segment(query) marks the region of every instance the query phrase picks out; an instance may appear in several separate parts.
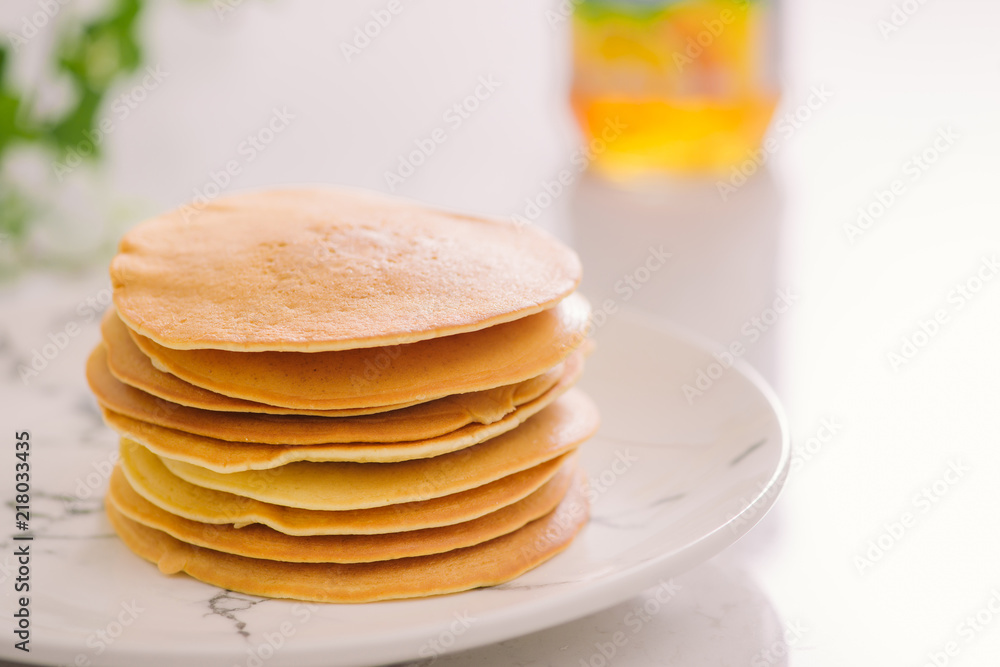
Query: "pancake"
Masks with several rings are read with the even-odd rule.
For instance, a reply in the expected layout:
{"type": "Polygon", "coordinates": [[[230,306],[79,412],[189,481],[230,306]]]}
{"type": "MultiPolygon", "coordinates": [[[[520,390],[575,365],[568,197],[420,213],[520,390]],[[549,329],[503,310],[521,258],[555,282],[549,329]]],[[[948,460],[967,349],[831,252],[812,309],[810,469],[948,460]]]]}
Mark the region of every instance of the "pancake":
{"type": "Polygon", "coordinates": [[[166,401],[160,406],[170,410],[175,404],[213,411],[330,416],[350,416],[375,413],[398,409],[419,403],[415,401],[392,405],[371,406],[367,408],[319,410],[288,408],[235,398],[216,393],[191,384],[154,367],[152,361],[136,345],[127,328],[112,308],[105,313],[101,323],[101,333],[107,352],[108,371],[119,381],[166,401]]]}
{"type": "Polygon", "coordinates": [[[173,475],[158,457],[139,445],[123,443],[120,461],[122,470],[133,489],[151,503],[175,515],[198,522],[216,524],[233,524],[237,527],[260,523],[288,535],[372,535],[403,531],[413,531],[470,521],[525,498],[552,478],[572,454],[566,454],[529,469],[467,491],[429,500],[361,510],[335,511],[315,511],[280,506],[193,485],[173,475]]]}
{"type": "Polygon", "coordinates": [[[512,430],[556,400],[568,390],[576,379],[567,376],[543,395],[521,406],[499,421],[487,425],[474,423],[438,437],[409,442],[371,443],[330,443],[314,445],[280,445],[227,441],[162,427],[117,413],[102,406],[104,421],[122,436],[149,449],[159,456],[189,463],[220,473],[228,473],[252,470],[265,470],[296,462],[325,462],[390,463],[438,456],[470,447],[512,430]]]}
{"type": "Polygon", "coordinates": [[[319,510],[361,509],[424,500],[465,491],[529,468],[572,450],[596,431],[598,424],[597,411],[590,399],[577,389],[570,389],[566,394],[515,429],[478,445],[432,458],[378,464],[345,462],[327,463],[298,462],[271,469],[228,473],[219,473],[188,463],[161,457],[162,461],[173,474],[193,484],[285,506],[319,510]]]}
{"type": "Polygon", "coordinates": [[[156,564],[161,572],[168,574],[183,572],[208,584],[244,594],[332,603],[355,603],[443,594],[504,583],[536,567],[565,549],[586,523],[588,515],[584,482],[578,480],[555,510],[511,533],[480,544],[439,554],[368,563],[341,564],[323,563],[291,563],[248,558],[186,544],[161,531],[144,526],[122,515],[110,503],[106,503],[106,511],[111,524],[128,548],[139,556],[156,564]]]}
{"type": "Polygon", "coordinates": [[[225,395],[284,407],[318,409],[360,408],[409,402],[423,402],[448,395],[479,391],[531,379],[559,364],[584,342],[589,320],[589,306],[584,298],[575,293],[550,310],[478,331],[406,344],[391,348],[355,349],[331,352],[234,352],[209,349],[177,350],[166,348],[132,330],[131,335],[141,351],[152,359],[154,366],[195,385],[225,395]]]}
{"type": "Polygon", "coordinates": [[[123,515],[146,526],[160,530],[186,543],[232,554],[256,558],[289,562],[347,563],[370,562],[440,553],[481,543],[511,532],[553,510],[566,493],[574,474],[575,462],[570,459],[551,480],[525,498],[474,520],[443,527],[375,535],[344,535],[290,536],[260,524],[237,528],[232,526],[201,523],[182,518],[158,508],[133,490],[119,467],[114,468],[110,482],[108,500],[123,515]]]}
{"type": "MultiPolygon", "coordinates": [[[[309,445],[360,442],[387,443],[422,441],[464,431],[472,435],[525,410],[542,396],[557,397],[551,391],[556,384],[568,388],[582,373],[582,353],[576,353],[566,363],[539,377],[518,384],[477,393],[462,400],[449,397],[402,409],[372,415],[349,417],[296,416],[214,412],[170,404],[118,381],[107,370],[105,350],[100,346],[91,353],[86,372],[89,385],[103,408],[122,417],[156,426],[167,435],[176,431],[231,442],[248,441],[271,445],[309,445]]],[[[121,433],[144,444],[150,443],[133,428],[119,427],[118,422],[110,424],[121,433]]],[[[494,429],[478,439],[467,440],[469,445],[501,432],[494,429]]],[[[362,460],[350,458],[322,460],[362,460]]],[[[162,454],[176,458],[169,453],[157,450],[162,454]]],[[[398,459],[365,459],[370,460],[402,460],[398,459]]]]}
{"type": "Polygon", "coordinates": [[[195,211],[188,206],[148,220],[125,234],[110,268],[114,304],[128,327],[162,346],[175,349],[215,349],[239,352],[280,351],[313,352],[396,345],[484,329],[543,311],[569,295],[580,281],[581,266],[574,252],[541,229],[434,209],[424,205],[358,190],[314,188],[249,192],[216,199],[195,211]]]}

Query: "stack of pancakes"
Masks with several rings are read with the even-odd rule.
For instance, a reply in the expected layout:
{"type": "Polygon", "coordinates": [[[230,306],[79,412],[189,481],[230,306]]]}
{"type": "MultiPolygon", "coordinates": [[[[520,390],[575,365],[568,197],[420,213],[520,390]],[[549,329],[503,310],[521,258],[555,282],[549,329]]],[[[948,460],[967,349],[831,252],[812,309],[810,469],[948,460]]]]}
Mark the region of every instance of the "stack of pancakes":
{"type": "Polygon", "coordinates": [[[249,193],[222,199],[196,210],[187,207],[145,222],[126,234],[110,267],[115,305],[102,322],[102,342],[90,356],[86,374],[108,424],[121,434],[120,460],[112,475],[106,506],[111,523],[129,548],[167,573],[184,572],[206,582],[243,593],[317,601],[356,602],[447,593],[508,581],[565,549],[587,520],[586,491],[573,453],[597,428],[597,411],[574,384],[582,371],[589,307],[574,291],[581,277],[574,253],[540,230],[440,211],[355,190],[301,189],[249,193]]]}

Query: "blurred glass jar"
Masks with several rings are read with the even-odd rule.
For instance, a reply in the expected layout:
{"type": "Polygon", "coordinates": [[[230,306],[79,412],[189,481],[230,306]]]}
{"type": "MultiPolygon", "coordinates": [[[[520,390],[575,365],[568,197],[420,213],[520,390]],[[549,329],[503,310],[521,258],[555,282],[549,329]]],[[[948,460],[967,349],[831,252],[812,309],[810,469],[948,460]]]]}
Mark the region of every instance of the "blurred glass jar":
{"type": "Polygon", "coordinates": [[[593,165],[609,177],[625,179],[651,172],[692,173],[719,173],[741,162],[761,144],[778,100],[777,69],[776,4],[768,0],[579,0],[573,15],[573,49],[574,71],[570,103],[587,140],[601,139],[592,143],[593,165]]]}

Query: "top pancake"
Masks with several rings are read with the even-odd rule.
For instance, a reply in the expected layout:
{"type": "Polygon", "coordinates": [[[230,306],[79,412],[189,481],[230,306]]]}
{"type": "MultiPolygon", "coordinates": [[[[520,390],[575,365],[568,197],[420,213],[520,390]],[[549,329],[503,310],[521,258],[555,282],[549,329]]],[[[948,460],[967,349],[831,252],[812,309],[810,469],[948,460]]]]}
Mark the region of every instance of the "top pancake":
{"type": "Polygon", "coordinates": [[[441,211],[403,200],[347,189],[289,189],[245,193],[216,200],[203,207],[184,207],[145,222],[124,235],[110,269],[114,302],[122,320],[133,330],[166,348],[241,351],[326,351],[401,344],[487,328],[545,310],[573,292],[582,274],[578,258],[570,249],[537,228],[441,211]]]}

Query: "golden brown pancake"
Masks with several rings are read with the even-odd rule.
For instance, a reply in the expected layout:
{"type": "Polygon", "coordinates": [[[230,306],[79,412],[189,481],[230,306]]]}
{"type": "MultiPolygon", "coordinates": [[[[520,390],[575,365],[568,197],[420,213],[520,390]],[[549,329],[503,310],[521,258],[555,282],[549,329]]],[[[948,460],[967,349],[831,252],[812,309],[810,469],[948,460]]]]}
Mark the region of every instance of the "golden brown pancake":
{"type": "Polygon", "coordinates": [[[208,390],[242,399],[295,408],[324,409],[357,408],[409,402],[422,402],[449,395],[478,391],[521,382],[540,375],[560,363],[585,341],[590,305],[575,293],[550,310],[478,331],[422,341],[391,348],[354,349],[331,352],[236,352],[208,349],[175,350],[161,346],[131,330],[133,340],[158,368],[208,390]]]}
{"type": "Polygon", "coordinates": [[[565,495],[573,477],[575,465],[570,459],[551,480],[525,498],[474,520],[443,527],[375,535],[342,535],[290,536],[260,524],[237,528],[231,525],[206,524],[182,518],[165,511],[146,500],[131,488],[119,466],[114,469],[110,482],[108,500],[123,515],[146,526],[160,530],[186,543],[236,555],[289,562],[348,563],[370,562],[440,553],[481,543],[511,532],[552,511],[565,495]]]}
{"type": "Polygon", "coordinates": [[[128,327],[162,346],[175,349],[217,349],[238,352],[267,351],[315,352],[402,344],[488,328],[545,310],[575,290],[582,270],[574,252],[538,228],[433,209],[428,206],[358,190],[317,188],[248,192],[218,199],[199,209],[179,209],[140,224],[124,235],[110,269],[114,303],[128,327]]]}
{"type": "Polygon", "coordinates": [[[110,503],[105,503],[109,521],[128,548],[141,557],[154,563],[165,574],[184,572],[205,583],[246,594],[321,602],[356,603],[398,598],[409,598],[457,592],[508,581],[539,565],[565,549],[587,521],[588,513],[584,484],[580,478],[555,510],[511,533],[480,544],[439,554],[368,563],[290,563],[237,556],[184,543],[163,532],[142,525],[125,517],[110,503]]]}
{"type": "Polygon", "coordinates": [[[300,461],[317,462],[351,461],[361,463],[388,463],[439,456],[481,443],[513,429],[555,401],[571,387],[575,377],[566,377],[541,396],[521,406],[500,420],[487,425],[474,423],[438,437],[409,442],[371,443],[332,443],[313,445],[281,445],[226,441],[162,427],[117,413],[102,406],[104,421],[125,438],[142,445],[160,456],[189,463],[220,473],[228,473],[252,470],[265,470],[300,461]]]}
{"type": "MultiPolygon", "coordinates": [[[[235,398],[216,393],[188,383],[175,376],[155,368],[150,358],[145,355],[134,342],[129,331],[113,309],[109,309],[102,318],[101,329],[104,344],[107,349],[107,359],[110,372],[118,380],[168,402],[165,409],[173,405],[180,405],[214,411],[331,416],[350,416],[377,413],[414,405],[415,401],[399,404],[350,409],[317,410],[288,408],[235,398]]],[[[366,369],[370,376],[372,370],[366,369]]]]}
{"type": "MultiPolygon", "coordinates": [[[[520,411],[522,421],[533,413],[523,411],[544,396],[553,401],[559,394],[552,391],[554,384],[567,389],[582,373],[582,353],[574,353],[566,363],[541,376],[518,384],[454,398],[450,397],[394,411],[355,417],[326,417],[214,412],[170,404],[118,381],[107,370],[105,349],[99,345],[92,353],[87,365],[87,381],[102,407],[120,417],[162,428],[160,442],[172,431],[234,442],[252,442],[271,445],[311,445],[335,443],[389,443],[423,441],[454,433],[453,441],[463,436],[455,431],[464,430],[469,446],[499,433],[499,429],[486,430],[485,425],[495,425],[520,411]]],[[[111,425],[124,435],[156,449],[157,453],[181,460],[188,460],[156,448],[152,432],[147,439],[126,422],[112,420],[111,425]]],[[[378,458],[362,459],[352,456],[341,459],[305,458],[301,460],[403,460],[398,458],[382,459],[378,458]]],[[[451,450],[439,448],[438,454],[451,450]]]]}
{"type": "Polygon", "coordinates": [[[334,511],[316,511],[280,506],[193,485],[173,475],[158,457],[139,445],[123,441],[121,452],[121,467],[132,488],[153,504],[175,515],[203,523],[232,524],[238,527],[259,523],[289,535],[371,535],[403,531],[412,531],[470,521],[525,498],[552,478],[572,453],[566,454],[529,469],[467,491],[424,501],[360,510],[334,511]]]}
{"type": "Polygon", "coordinates": [[[478,445],[432,458],[389,463],[324,463],[298,462],[271,469],[228,473],[219,473],[188,463],[160,457],[172,473],[193,484],[280,505],[318,510],[337,510],[360,509],[424,500],[468,490],[531,467],[572,450],[596,431],[598,424],[597,411],[590,399],[577,389],[572,390],[515,429],[478,445]]]}

